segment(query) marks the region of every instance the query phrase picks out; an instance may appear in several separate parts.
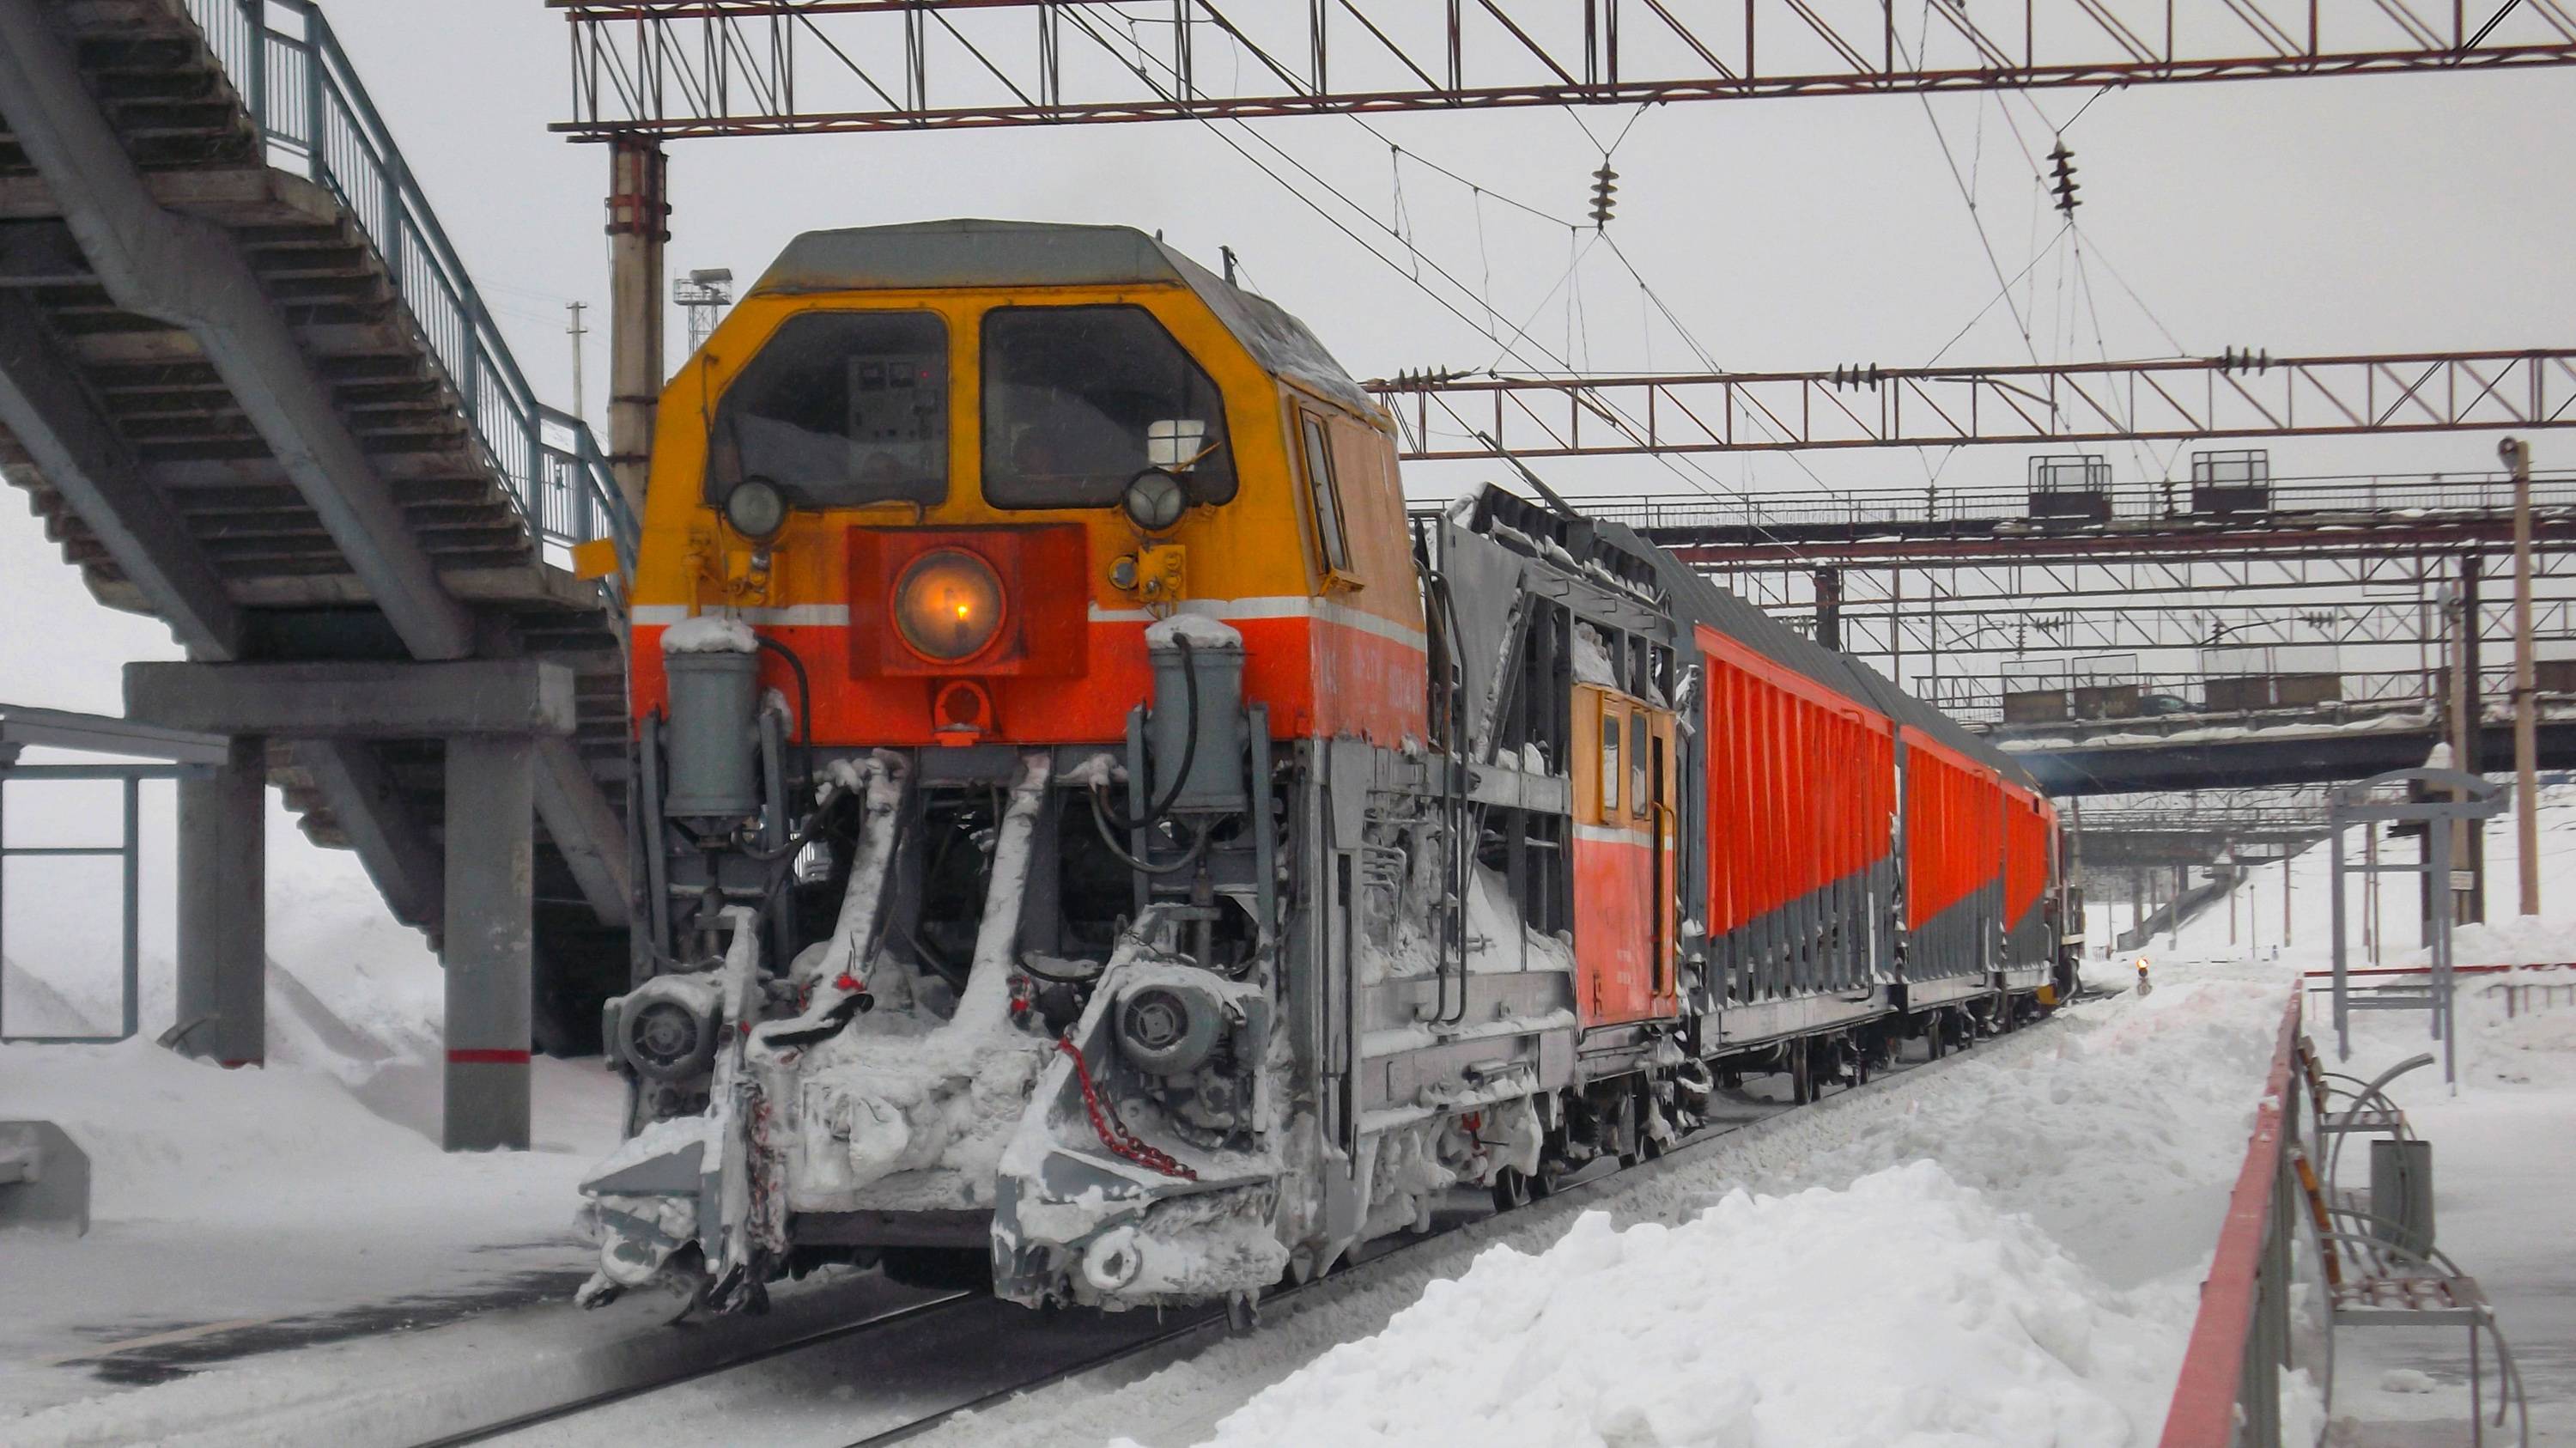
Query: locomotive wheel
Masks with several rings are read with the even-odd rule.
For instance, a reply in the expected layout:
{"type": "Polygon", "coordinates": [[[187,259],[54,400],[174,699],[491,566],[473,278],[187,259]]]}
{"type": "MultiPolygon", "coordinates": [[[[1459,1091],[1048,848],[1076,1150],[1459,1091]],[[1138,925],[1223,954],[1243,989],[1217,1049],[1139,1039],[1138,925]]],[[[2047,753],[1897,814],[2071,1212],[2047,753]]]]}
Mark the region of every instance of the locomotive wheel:
{"type": "Polygon", "coordinates": [[[1537,1171],[1526,1178],[1530,1200],[1543,1200],[1553,1195],[1558,1185],[1563,1169],[1552,1162],[1542,1161],[1537,1171]]]}
{"type": "Polygon", "coordinates": [[[1497,1172],[1491,1191],[1495,1207],[1498,1212],[1507,1212],[1528,1205],[1533,1196],[1533,1183],[1528,1176],[1516,1168],[1504,1167],[1497,1172]]]}
{"type": "Polygon", "coordinates": [[[1802,1105],[1811,1103],[1817,1098],[1811,1070],[1809,1042],[1802,1039],[1791,1044],[1789,1055],[1789,1068],[1792,1079],[1792,1104],[1802,1105]]]}

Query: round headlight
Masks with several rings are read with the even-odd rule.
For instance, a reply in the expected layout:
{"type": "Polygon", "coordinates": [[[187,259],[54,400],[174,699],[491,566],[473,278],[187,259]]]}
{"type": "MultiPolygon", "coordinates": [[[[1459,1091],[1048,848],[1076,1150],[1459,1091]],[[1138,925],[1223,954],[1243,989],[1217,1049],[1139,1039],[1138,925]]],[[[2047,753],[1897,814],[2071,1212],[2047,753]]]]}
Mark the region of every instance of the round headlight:
{"type": "Polygon", "coordinates": [[[767,542],[782,530],[787,519],[788,505],[783,493],[774,483],[762,478],[751,478],[737,484],[724,496],[723,511],[726,522],[739,535],[754,542],[767,542]]]}
{"type": "Polygon", "coordinates": [[[1168,528],[1179,520],[1188,505],[1187,493],[1181,481],[1171,473],[1159,468],[1148,468],[1138,473],[1127,486],[1122,498],[1122,508],[1138,527],[1153,533],[1168,528]]]}
{"type": "Polygon", "coordinates": [[[982,652],[999,635],[1004,613],[1004,596],[999,578],[985,561],[969,552],[943,547],[921,555],[904,570],[894,591],[895,624],[904,642],[923,657],[940,662],[959,662],[982,652]]]}

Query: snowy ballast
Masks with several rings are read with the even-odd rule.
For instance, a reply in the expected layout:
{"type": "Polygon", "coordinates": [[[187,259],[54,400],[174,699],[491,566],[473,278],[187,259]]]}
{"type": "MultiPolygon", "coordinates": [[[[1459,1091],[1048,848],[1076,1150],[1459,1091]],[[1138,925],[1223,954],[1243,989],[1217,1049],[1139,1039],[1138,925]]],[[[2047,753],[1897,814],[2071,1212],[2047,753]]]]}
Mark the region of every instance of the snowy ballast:
{"type": "Polygon", "coordinates": [[[660,646],[663,654],[720,653],[753,653],[759,647],[751,627],[738,619],[713,615],[703,615],[686,619],[667,628],[661,637],[660,646]]]}

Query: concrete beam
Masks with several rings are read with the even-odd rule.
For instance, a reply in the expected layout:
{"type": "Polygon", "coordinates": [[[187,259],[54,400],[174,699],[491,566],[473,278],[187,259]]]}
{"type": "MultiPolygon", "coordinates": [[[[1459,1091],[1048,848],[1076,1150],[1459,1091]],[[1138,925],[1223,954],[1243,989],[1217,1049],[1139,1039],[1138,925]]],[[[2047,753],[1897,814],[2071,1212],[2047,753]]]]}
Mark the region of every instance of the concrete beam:
{"type": "Polygon", "coordinates": [[[522,659],[441,663],[329,662],[267,664],[129,663],[124,670],[128,716],[154,725],[223,734],[260,734],[293,739],[422,738],[464,735],[569,735],[575,727],[574,673],[563,665],[522,659]]]}
{"type": "Polygon", "coordinates": [[[237,243],[217,225],[161,209],[82,81],[72,49],[53,28],[42,0],[0,0],[0,111],[20,148],[47,182],[101,282],[120,306],[187,329],[225,380],[253,424],[413,653],[424,659],[460,659],[474,652],[471,615],[449,595],[386,485],[305,358],[285,318],[266,296],[237,243]]]}
{"type": "Polygon", "coordinates": [[[81,386],[73,361],[54,344],[37,308],[25,296],[0,290],[0,424],[17,437],[36,467],[94,533],[122,573],[142,591],[182,645],[198,658],[233,658],[239,651],[245,622],[220,578],[163,496],[146,483],[122,441],[81,386]]]}
{"type": "Polygon", "coordinates": [[[181,764],[224,765],[232,759],[226,738],[217,735],[159,728],[121,718],[0,703],[0,746],[36,745],[159,760],[181,764]]]}
{"type": "Polygon", "coordinates": [[[526,1149],[530,1140],[529,1070],[532,1008],[534,742],[526,738],[471,737],[448,740],[445,768],[447,893],[444,911],[445,1046],[443,1143],[448,1151],[526,1149]]]}
{"type": "Polygon", "coordinates": [[[569,739],[549,738],[539,743],[535,758],[535,797],[538,814],[598,921],[613,928],[628,924],[630,901],[629,853],[626,829],[569,739]]]}

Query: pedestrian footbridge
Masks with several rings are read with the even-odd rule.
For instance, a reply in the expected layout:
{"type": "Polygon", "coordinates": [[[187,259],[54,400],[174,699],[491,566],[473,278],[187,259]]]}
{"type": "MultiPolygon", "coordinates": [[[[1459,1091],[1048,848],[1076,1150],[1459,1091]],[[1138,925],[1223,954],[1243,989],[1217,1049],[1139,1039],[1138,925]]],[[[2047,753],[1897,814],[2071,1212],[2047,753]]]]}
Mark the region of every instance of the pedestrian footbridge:
{"type": "MultiPolygon", "coordinates": [[[[316,842],[357,850],[396,916],[430,933],[449,965],[450,1144],[525,1141],[525,1059],[531,1045],[579,1047],[596,1014],[579,1006],[626,979],[625,711],[618,559],[633,546],[630,516],[586,427],[537,401],[321,12],[302,0],[0,0],[0,463],[100,603],[167,622],[189,662],[130,667],[127,712],[142,722],[227,736],[230,764],[182,793],[182,974],[261,971],[260,781],[279,786],[316,842]]],[[[255,989],[225,996],[250,1004],[190,1036],[190,1047],[229,1061],[261,1058],[255,989]]]]}

